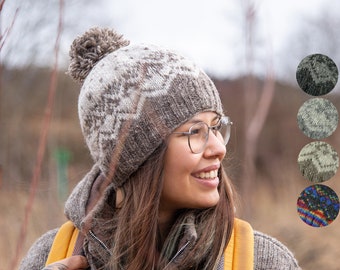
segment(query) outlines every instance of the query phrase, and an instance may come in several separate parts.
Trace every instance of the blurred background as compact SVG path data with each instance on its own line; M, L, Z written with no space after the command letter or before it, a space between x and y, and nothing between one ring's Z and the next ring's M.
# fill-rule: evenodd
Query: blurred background
M302 177L297 165L297 157L303 146L312 141L299 130L296 119L297 112L303 102L311 98L298 87L295 76L297 65L308 54L319 53L327 55L339 66L340 62L340 2L336 0L276 0L213 0L209 1L181 0L164 1L148 0L99 0L95 1L75 0L48 0L44 1L24 0L0 0L0 7L0 231L0 270L16 268L29 247L40 235L64 222L63 205L72 188L91 168L92 162L81 133L77 113L77 100L80 86L65 74L68 63L68 50L74 38L93 26L113 27L133 43L142 42L159 44L176 50L197 62L213 79L220 92L226 111L234 123L232 136L225 162L229 175L239 194L238 215L252 223L254 228L278 238L293 251L303 269L339 269L340 239L339 218L328 226L321 228L310 227L301 221L296 210L296 201L301 191L312 183ZM339 154L340 148L339 127L331 136L325 139ZM325 97L340 109L339 82L334 90ZM325 183L340 195L339 172Z

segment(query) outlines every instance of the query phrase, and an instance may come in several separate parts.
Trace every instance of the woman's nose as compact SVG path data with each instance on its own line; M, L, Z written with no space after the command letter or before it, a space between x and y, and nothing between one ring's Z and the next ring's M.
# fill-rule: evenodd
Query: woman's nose
M222 138L217 137L219 136L218 132L216 135L210 129L209 134L209 135L206 147L204 151L204 155L207 157L216 156L218 156L219 160L221 160L225 157L226 153L226 147L221 139Z

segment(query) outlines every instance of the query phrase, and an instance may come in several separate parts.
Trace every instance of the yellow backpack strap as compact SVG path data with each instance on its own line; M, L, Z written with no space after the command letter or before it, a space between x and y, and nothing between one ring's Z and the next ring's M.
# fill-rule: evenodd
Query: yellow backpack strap
M252 270L254 266L254 233L252 228L250 224L244 221L239 219L235 219L234 226L231 238L226 249L224 253L224 270Z
M60 227L55 237L47 259L46 264L47 265L62 259L72 256L73 251L79 232L79 230L75 227L71 221L67 221Z

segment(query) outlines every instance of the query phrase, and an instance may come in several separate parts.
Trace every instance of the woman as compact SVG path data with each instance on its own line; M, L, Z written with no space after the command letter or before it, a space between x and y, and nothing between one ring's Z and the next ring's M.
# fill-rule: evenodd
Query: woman
M69 74L82 84L79 100L79 117L84 136L94 161L94 167L75 188L67 201L65 209L66 216L79 231L72 249L72 257L54 262L49 254L58 230L53 230L42 236L31 248L21 264L21 269L117 269L237 269L294 269L299 269L296 261L288 249L275 239L253 231L249 225L235 218L232 187L221 164L226 154L226 145L229 141L231 121L224 114L219 94L209 77L192 62L169 50L153 45L131 45L118 34L108 29L93 28L73 42L70 53L71 59Z

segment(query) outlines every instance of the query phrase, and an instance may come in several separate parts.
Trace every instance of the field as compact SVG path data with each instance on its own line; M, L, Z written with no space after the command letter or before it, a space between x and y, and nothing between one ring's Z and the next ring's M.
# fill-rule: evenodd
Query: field
M62 75L59 76L57 93L48 135L40 179L37 184L36 194L29 217L25 238L19 235L28 209L29 192L39 144L39 139L47 97L48 79L48 71L42 70L26 71L4 71L0 103L0 216L1 239L0 244L0 270L11 269L13 261L19 261L36 238L49 229L56 227L64 221L63 210L64 198L57 186L58 164L55 152L66 149L70 156L66 169L68 181L62 192L69 193L72 188L90 168L91 161L82 138L77 118L77 107L78 86ZM278 82L275 85L275 93L263 128L258 139L254 162L256 172L246 179L244 158L245 148L246 112L257 107L257 98L261 92L264 83L260 80L254 80L254 89L245 89L242 78L235 80L216 81L226 108L234 123L232 137L226 162L230 177L239 191L240 199L238 214L252 223L255 229L274 236L287 245L294 253L303 269L313 270L326 269L331 270L340 269L337 262L340 251L339 241L340 237L340 217L325 228L314 228L302 223L296 211L296 201L301 191L311 183L303 179L297 167L297 156L302 147L312 140L303 135L297 126L296 119L297 111L304 101L311 98L298 89ZM333 135L326 139L339 153L340 147L340 136L338 128ZM333 178L324 184L331 186L340 196L339 172ZM335 93L327 96L336 107L340 109L340 99ZM24 247L16 259L16 250L21 241ZM248 95L255 97L249 100Z

